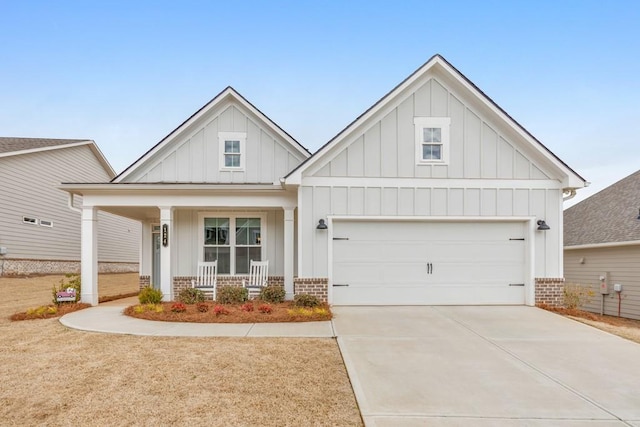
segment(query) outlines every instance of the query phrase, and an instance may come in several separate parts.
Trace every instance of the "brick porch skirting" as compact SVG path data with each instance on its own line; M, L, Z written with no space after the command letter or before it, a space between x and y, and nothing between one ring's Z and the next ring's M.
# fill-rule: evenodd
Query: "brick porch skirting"
M328 298L328 278L294 278L294 295L303 294L309 294L315 296L323 302L327 302Z
M173 279L173 286L174 298L176 298L182 290L191 287L192 280L196 280L196 276L175 276ZM235 276L217 276L217 286L234 286L241 287L243 280L248 281L250 277L247 275L239 275ZM268 284L274 286L284 286L284 276L268 276Z
M553 307L561 307L564 303L564 286L565 282L564 278L535 278L535 305L544 304Z
M328 291L328 278L294 278L294 294L307 294L314 295L322 301L327 303ZM192 280L196 280L196 276L175 276L173 279L173 286L174 298L176 298L183 289L190 288ZM217 286L242 286L242 281L249 279L248 275L240 275L236 276L217 276ZM269 276L268 281L269 285L284 286L284 276ZM141 275L139 281L140 289L150 285L150 276L146 275Z

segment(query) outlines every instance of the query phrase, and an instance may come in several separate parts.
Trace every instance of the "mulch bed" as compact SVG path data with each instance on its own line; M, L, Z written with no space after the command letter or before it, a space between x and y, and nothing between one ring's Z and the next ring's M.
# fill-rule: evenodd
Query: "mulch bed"
M25 312L15 313L8 318L13 321L31 320L38 319L44 319L60 317L66 314L90 307L92 305L85 303L62 303L58 305L53 304L46 306L41 306L36 309L32 309Z
M550 307L542 305L539 305L540 308L563 315L601 322L614 326L625 326L629 327L640 328L640 320L626 318L608 315L602 315L578 309L573 309L558 307Z
M125 315L142 319L159 321L180 322L211 323L269 323L322 321L331 320L332 314L328 305L317 306L316 309L295 307L291 301L277 304L256 301L248 303L253 307L252 311L243 310L241 305L223 305L212 302L201 303L207 306L207 312L201 312L196 304L185 305L186 312L176 312L172 311L173 302L167 302L155 305L138 305L127 307L124 312ZM259 310L262 304L266 304L271 308L271 313L264 313ZM215 313L216 307L223 307L227 314ZM156 312L155 307L161 307L161 312Z

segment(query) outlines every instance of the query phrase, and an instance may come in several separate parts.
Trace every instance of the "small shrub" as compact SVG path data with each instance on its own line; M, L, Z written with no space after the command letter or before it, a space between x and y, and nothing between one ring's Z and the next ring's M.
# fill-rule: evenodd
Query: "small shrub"
M150 286L147 286L140 291L138 297L140 304L160 304L162 300L163 296L162 292L158 289L156 289Z
M77 274L66 274L65 278L61 279L58 286L54 285L52 289L53 303L56 304L61 304L61 302L58 302L56 296L57 292L65 291L69 288L75 289L76 295L75 301L68 301L71 302L78 302L81 297L81 277Z
M203 302L198 302L196 305L197 310L201 313L205 313L208 312L209 308L209 306L207 303Z
M329 313L327 309L325 308L317 307L313 309L313 313L316 314L323 315L323 316L328 314Z
M182 302L186 304L193 304L197 303L204 302L205 298L204 293L200 289L192 288L187 288L180 291L178 299Z
M135 313L139 313L138 314L142 313L146 311L146 307L143 305L135 305L133 309Z
M583 306L591 301L591 299L596 293L591 289L589 287L577 284L565 284L563 292L564 294L564 304L565 308L570 309L575 309Z
M314 314L314 311L311 309L303 307L297 307L292 309L288 309L287 312L290 316L310 316Z
M242 311L249 312L253 312L254 310L254 306L252 302L248 302L240 306L240 308Z
M223 304L240 304L245 302L248 298L248 289L243 287L226 285L224 286L220 286L217 291L217 302Z
M285 299L285 295L286 295L284 287L271 285L272 286L267 286L260 290L259 299L266 302L275 303L282 303Z
M171 311L174 312L179 313L186 312L186 308L187 309L185 304L181 302L175 302L177 303L173 303L171 307Z
M320 300L315 296L308 294L299 294L294 296L294 305L298 307L315 307L320 305Z
M221 305L218 305L214 306L213 310L216 316L223 315L227 315L229 314L229 310L225 307Z
M272 307L268 304L262 304L258 306L258 311L265 314L270 314L272 311Z

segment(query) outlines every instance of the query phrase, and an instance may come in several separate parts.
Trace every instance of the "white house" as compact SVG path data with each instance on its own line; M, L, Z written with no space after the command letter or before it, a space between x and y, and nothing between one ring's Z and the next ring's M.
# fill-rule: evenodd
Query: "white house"
M80 181L99 182L112 179L115 173L95 143L90 140L0 137L0 275L56 274L80 271L80 214L81 198L76 199L70 209L69 194L57 188L61 181ZM99 237L99 267L101 272L138 272L140 228L139 222L101 212L100 216Z
M83 284L83 301L97 303L96 264L96 213L103 210L143 221L141 282L157 284L169 300L194 277L198 260L219 260L219 283L237 283L247 272L249 259L270 260L270 282L283 284L290 298L295 293L314 293L334 304L512 304L553 303L562 291L562 196L584 186L586 181L546 148L442 57L437 54L348 126L313 155L230 87L223 91L112 181L104 184L68 184L63 189L83 196Z

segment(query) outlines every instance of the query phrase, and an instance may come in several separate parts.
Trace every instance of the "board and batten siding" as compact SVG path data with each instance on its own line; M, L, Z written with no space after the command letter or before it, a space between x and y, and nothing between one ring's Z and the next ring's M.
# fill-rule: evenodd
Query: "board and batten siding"
M564 270L565 284L577 284L585 286L592 290L594 294L583 308L593 312L600 313L601 309L602 299L599 288L599 277L608 276L609 294L604 297L604 314L616 316L618 312L618 296L612 287L616 283L622 284L621 316L634 319L640 319L640 245L582 249L564 250Z
M373 217L384 216L392 217L397 216L442 217L450 216L475 218L480 217L529 217L544 218L549 223L558 228L562 221L561 189L429 188L401 187L359 187L301 186L300 226L302 249L306 255L302 257L301 274L305 277L326 277L328 267L327 232L315 229L319 219L330 215L369 216ZM561 232L535 232L535 277L561 277L562 272Z
M409 95L377 121L373 121L348 146L315 172L312 176L351 177L459 178L500 179L549 179L549 174L540 166L530 161L524 148L519 149L506 134L508 130L500 131L498 125L491 123L483 117L479 110L469 105L471 101L466 104L463 97L453 93L439 80L432 78L414 92ZM414 117L451 117L449 165L416 165L415 149Z
M199 219L199 210L188 210L178 209L174 211L173 238L176 246L172 256L172 267L174 276L196 276L197 263L200 259L199 237L203 232ZM256 211L256 213L266 213L266 222L263 226L266 231L266 243L265 260L269 260L269 275L284 275L284 210L278 210ZM151 223L145 223L143 237L148 244L143 245L144 248L142 258L141 274L150 275L152 262L151 257ZM246 215L247 211L217 211L213 208L208 211L215 215L220 215L241 213Z
M218 183L272 183L277 182L303 161L305 157L291 148L284 142L259 125L260 121L248 112L237 105L227 103L221 110L196 123L178 139L161 150L142 167L126 178L126 182L145 182ZM245 156L245 166L243 171L220 170L220 152L218 132L246 132L246 143L243 155Z
M81 217L79 213L68 208L68 194L56 187L63 182L105 182L111 178L87 145L72 147L0 158L0 246L8 248L6 259L80 260ZM99 262L139 262L140 223L99 211L98 217L99 251ZM53 222L53 227L23 223L23 216ZM76 197L76 207L81 207L81 197Z

